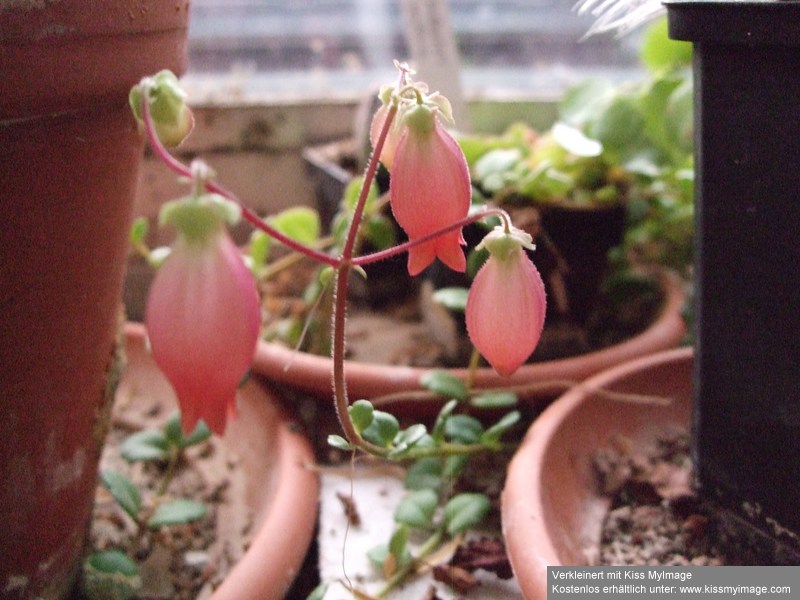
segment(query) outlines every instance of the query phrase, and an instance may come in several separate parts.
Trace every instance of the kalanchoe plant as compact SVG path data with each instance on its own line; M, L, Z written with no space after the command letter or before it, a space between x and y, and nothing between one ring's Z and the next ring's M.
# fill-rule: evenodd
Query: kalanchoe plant
M191 194L164 207L160 220L177 228L178 238L160 267L148 299L146 319L153 356L175 389L183 414L183 428L188 431L202 418L216 434L224 431L226 420L235 416L235 390L254 353L260 317L256 287L238 249L234 247L225 228L241 216L267 237L253 244L256 256L250 267L263 270L264 245L271 239L323 266L323 281L333 286L331 343L334 401L343 435L331 435L328 441L339 449L363 451L381 458L414 462L416 470L433 467L456 476L471 453L502 449L501 436L520 419L515 410L485 429L479 421L455 410L471 397L468 383L433 374L428 387L453 401L446 402L430 432L423 423L401 428L397 419L365 399L348 400L345 379L345 320L350 272L363 272L363 266L407 251L409 275L416 275L437 259L456 271L466 270L462 227L489 217L501 223L483 242L490 256L478 275L466 303L468 330L474 346L501 375L511 375L532 353L542 332L546 301L540 275L522 248L533 249L530 237L513 227L506 212L491 207L470 214L471 179L462 150L444 126L452 121L448 100L412 79L410 69L400 64L398 84L383 88L372 128L373 151L356 197L339 225L338 241L327 247L280 225L283 219L261 218L211 178L209 169L198 162L186 167L167 154L158 131L181 129L187 122L185 108L172 102L184 96L174 90L175 79L163 74L143 80L130 96L154 149L170 168L193 183ZM489 507L483 496L413 491L397 511L398 531L387 547L388 590L412 570L403 540L405 528L418 525L434 532L421 553L430 552L444 537L474 525ZM409 241L367 254L359 254L362 226L371 213L373 182L381 160L390 172L390 209ZM425 522L409 520L412 513L427 515ZM515 403L507 395L495 394L506 405Z
M101 471L100 481L123 511L134 522L136 540L140 541L150 532L158 533L166 527L198 521L206 516L206 508L203 503L187 498L173 498L168 493L169 486L179 467L186 449L202 443L213 434L201 420L188 435L183 431L181 415L177 412L169 417L162 428L142 430L127 437L120 447L121 456L130 463L153 463L163 470L163 476L157 489L146 497L124 473L109 469ZM107 549L92 554L84 560L82 586L83 592L88 600L126 599L134 596L142 584L138 566L132 557L117 549Z

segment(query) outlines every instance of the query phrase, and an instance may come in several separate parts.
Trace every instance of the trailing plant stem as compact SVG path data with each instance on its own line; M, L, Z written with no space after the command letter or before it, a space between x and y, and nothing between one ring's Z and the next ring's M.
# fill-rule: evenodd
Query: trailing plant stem
M391 577L386 583L383 589L379 592L378 597L384 597L395 587L404 581L409 574L418 567L419 563L436 550L442 542L445 535L446 525L443 523L432 533L419 549L414 559L407 562L400 567Z

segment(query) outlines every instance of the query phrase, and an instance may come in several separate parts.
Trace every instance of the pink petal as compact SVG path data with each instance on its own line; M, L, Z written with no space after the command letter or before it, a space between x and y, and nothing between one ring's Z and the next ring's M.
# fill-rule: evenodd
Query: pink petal
M473 344L500 375L512 375L530 356L538 343L544 323L546 304L544 284L538 271L520 247L513 255L502 261L492 255L479 271L474 280L469 293L466 308L466 322L469 336Z
M457 143L436 120L432 131L422 132L407 128L400 139L395 153L390 184L391 203L394 216L411 240L427 235L454 223L467 216L471 198L471 189L468 169L463 155ZM464 271L466 263L462 248L463 238L459 229L439 237L429 247L413 249L409 254L409 272L413 275L424 269L437 257L454 270Z
M400 137L400 129L395 121L388 132L379 158L387 170L391 170L395 153ZM370 129L370 141L374 149L377 143L389 111L389 105L381 105L373 117Z
M219 434L224 432L226 419L235 415L236 390L251 363L259 333L260 315L259 300L254 281L238 250L223 229L205 243L188 243L179 237L170 255L159 270L150 289L145 318L154 358L173 386L180 402L184 431L191 432L199 419L203 419L212 431Z

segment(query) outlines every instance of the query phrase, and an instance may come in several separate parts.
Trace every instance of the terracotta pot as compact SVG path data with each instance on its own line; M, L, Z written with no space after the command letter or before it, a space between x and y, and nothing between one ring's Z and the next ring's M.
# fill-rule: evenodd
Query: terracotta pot
M127 107L128 89L144 75L166 67L181 73L186 63L185 46L189 1L183 0L168 3L64 0L60 2L6 1L0 8L0 198L4 226L0 230L0 387L3 391L0 401L0 476L5 482L0 493L0 583L5 593L25 597L60 598L68 589L78 566L92 504L99 450L103 440L107 398L107 372L112 368L129 227L144 142Z
M543 600L547 598L547 566L587 564L586 553L598 545L602 521L610 501L601 495L592 466L593 457L600 448L607 447L615 436L623 435L631 440L633 451L648 444L666 426L689 426L691 418L693 354L692 348L678 348L628 362L598 374L560 397L544 411L531 427L509 466L501 507L503 531L512 567L527 600ZM598 389L669 397L674 401L669 405L621 403L597 393Z
M684 301L683 291L672 278L664 276L662 280L666 294L665 302L660 314L648 329L621 343L596 351L567 358L523 365L512 377L500 377L490 367L478 368L475 384L477 388L486 388L537 383L542 384L520 394L520 398L532 402L542 402L552 400L565 388L565 381L581 381L598 372L631 359L676 346L685 335L685 325L681 314ZM295 351L275 343L259 342L253 365L253 371L271 380L329 399L331 392L332 363L330 358ZM422 389L419 380L430 369L400 366L390 366L349 361L345 369L349 394L354 399ZM467 369L451 369L452 373L460 377L467 377ZM404 403L397 402L394 409L404 410ZM417 405L409 404L408 409L417 410Z
M221 513L217 521L217 537L223 540L242 535L236 529L247 522L236 509L250 509L254 517L256 532L246 551L220 587L213 593L212 600L262 600L266 598L283 598L299 571L313 537L317 515L319 483L316 472L306 467L314 464L314 455L310 442L297 431L294 423L274 393L254 378L243 386L238 397L238 417L229 423L222 443L241 460L246 481L242 486L232 485L228 493L234 501L226 514ZM125 327L128 365L117 392L120 400L129 401L138 394L156 398L168 406L177 406L177 401L170 385L156 365L147 349L145 326L128 322ZM229 548L234 557L237 549Z

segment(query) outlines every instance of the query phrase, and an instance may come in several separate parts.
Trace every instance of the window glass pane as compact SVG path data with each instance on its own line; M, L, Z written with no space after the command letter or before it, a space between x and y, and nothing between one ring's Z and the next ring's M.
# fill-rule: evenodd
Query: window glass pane
M190 33L190 80L203 81L212 75L245 93L258 90L280 95L352 95L372 88L376 82L393 79L392 59L410 60L401 0L193 0ZM618 39L606 34L580 41L592 21L592 16L579 16L573 11L574 0L449 0L449 11L462 66L461 79L466 91L558 91L591 74L621 78L637 68L637 36L631 35Z

